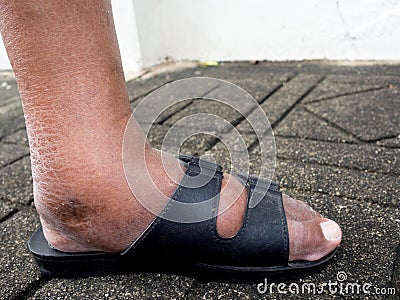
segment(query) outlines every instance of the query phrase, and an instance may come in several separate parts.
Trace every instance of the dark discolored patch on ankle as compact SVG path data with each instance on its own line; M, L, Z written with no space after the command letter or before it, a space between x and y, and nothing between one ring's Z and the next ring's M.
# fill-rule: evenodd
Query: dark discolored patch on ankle
M93 209L91 208L82 201L76 198L67 198L66 200L62 201L60 205L56 208L56 216L61 223L74 227L74 226L78 226L89 221L89 219L93 212Z

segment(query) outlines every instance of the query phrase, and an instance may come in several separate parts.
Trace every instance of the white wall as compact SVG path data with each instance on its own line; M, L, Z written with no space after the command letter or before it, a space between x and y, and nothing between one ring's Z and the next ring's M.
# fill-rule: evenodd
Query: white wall
M117 33L119 40L124 69L126 74L137 71L143 66L149 66L163 61L167 56L174 59L205 60L281 60L320 59L400 60L400 0L229 0L112 0ZM10 68L4 49L0 46L0 69Z
M167 56L177 59L229 60L264 59L270 60L329 59L359 59L400 60L400 0L394 0L273 0L158 0L134 0L142 56L145 67L161 61Z
M136 72L142 69L142 61L136 23L136 18L134 10L133 1L131 0L111 0L112 4L114 20L121 55L122 63L124 67L125 74L130 78L130 73Z
M142 67L142 63L136 26L136 21L133 4L133 0L111 0L113 9L114 20L120 48L122 62L126 76L130 77L131 73L139 71ZM0 69L11 69L11 67L2 42L0 40Z
M10 65L8 57L5 50L4 45L1 39L0 44L0 69L11 69L11 65Z

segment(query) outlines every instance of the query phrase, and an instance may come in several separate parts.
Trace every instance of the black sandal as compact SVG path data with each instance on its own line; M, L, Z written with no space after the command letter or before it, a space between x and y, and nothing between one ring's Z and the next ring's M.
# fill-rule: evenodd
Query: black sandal
M181 160L187 164L186 174L163 211L133 245L124 252L114 254L99 252L77 253L67 253L56 250L49 245L45 238L41 226L37 229L29 241L28 245L42 273L57 277L79 277L141 271L148 271L172 273L186 275L202 280L250 282L266 278L276 280L288 280L315 273L324 267L333 257L336 250L317 261L288 261L289 253L288 229L279 186L274 182L254 177L240 177L248 189L248 203L258 197L260 201L255 207L248 206L241 229L233 238L221 238L216 231L216 219L222 176L222 167L210 162L187 156L180 156ZM195 183L204 182L201 186L193 187ZM189 222L194 219L198 222Z

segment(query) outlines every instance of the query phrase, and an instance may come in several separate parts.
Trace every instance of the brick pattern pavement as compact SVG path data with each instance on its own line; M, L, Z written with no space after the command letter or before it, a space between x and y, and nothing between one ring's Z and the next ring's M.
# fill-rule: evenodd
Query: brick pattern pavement
M198 76L221 78L237 84L251 93L267 115L275 134L277 150L275 178L287 193L310 203L324 215L338 221L343 230L343 242L333 262L319 274L296 282L322 284L336 279L337 272L346 272L348 282L371 283L373 287L384 288L395 287L400 294L400 212L399 205L400 179L400 65L342 66L325 63L262 63L255 65L244 63L226 63L220 67L193 68L171 73L165 73L149 79L138 79L127 82L132 108L136 106L144 96L164 84L177 79ZM217 283L201 283L186 277L161 274L136 274L80 279L50 279L40 275L26 247L26 241L39 222L33 207L32 185L28 145L16 82L11 72L5 71L0 74L0 299L129 299L150 298L173 299L250 299L257 298L280 299L280 295L259 295L256 285ZM243 138L249 151L252 171L258 172L260 168L260 142L245 119L254 112L250 109L245 117L235 111L204 99L189 100L172 107L159 118L150 131L149 140L159 148L165 135L174 123L191 114L202 112L216 114L233 124ZM182 153L200 155L211 152L220 164L229 167L229 156L221 142L212 135L200 134L187 139L181 149ZM323 293L318 299L344 298L344 295ZM308 299L310 295L285 295L285 298ZM185 134L191 130L189 125L178 128L178 133ZM217 128L229 137L229 126ZM149 122L144 114L137 119L143 124ZM380 299L379 295L370 295L371 299ZM174 136L171 142L166 148L174 146Z

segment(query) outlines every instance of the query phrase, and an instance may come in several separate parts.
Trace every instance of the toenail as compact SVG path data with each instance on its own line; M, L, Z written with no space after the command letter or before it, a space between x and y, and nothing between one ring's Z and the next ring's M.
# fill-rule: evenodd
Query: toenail
M324 237L328 240L335 240L339 239L341 235L341 231L339 225L333 221L329 220L328 221L320 223Z

